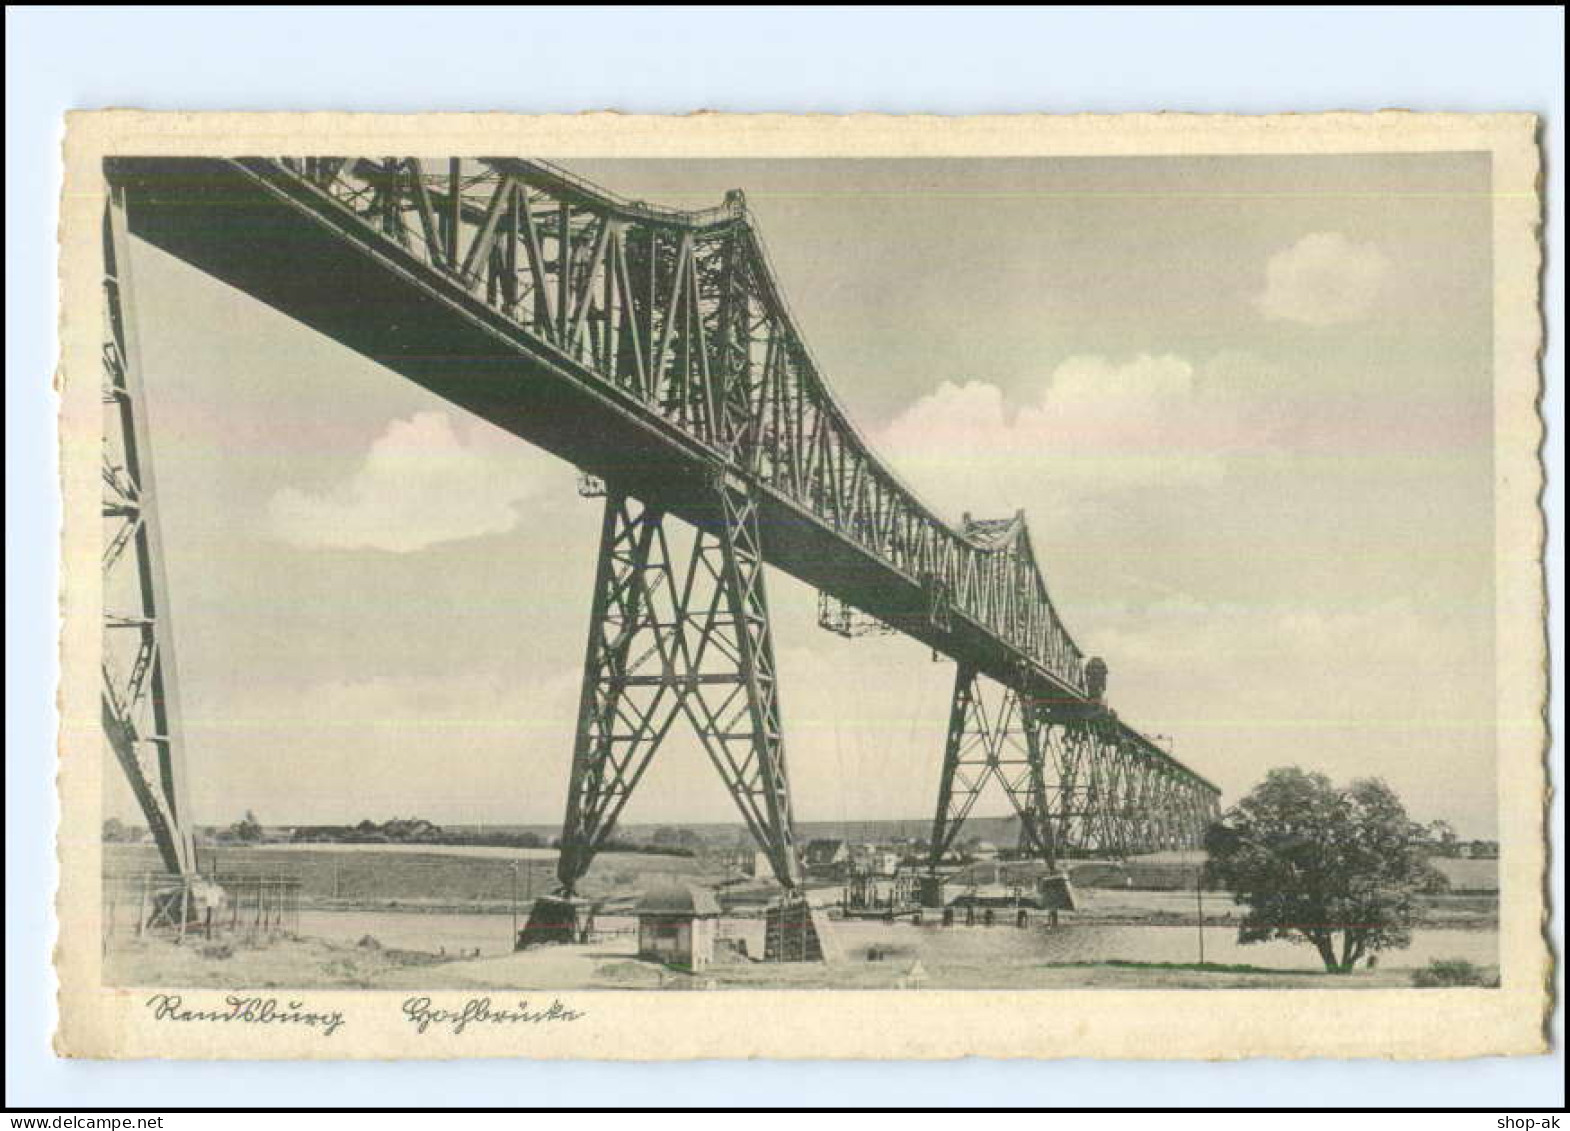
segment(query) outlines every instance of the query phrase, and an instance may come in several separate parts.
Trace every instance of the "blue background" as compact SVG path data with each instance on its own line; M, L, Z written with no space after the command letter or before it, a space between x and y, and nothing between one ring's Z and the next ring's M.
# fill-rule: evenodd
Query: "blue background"
M215 1064L62 1062L49 1052L54 986L52 973L55 803L53 790L56 525L54 422L55 216L63 111L74 108L580 111L584 109L970 113L1107 111L1522 110L1543 114L1548 177L1549 468L1563 468L1563 12L1555 7L1359 9L527 9L12 9L7 11L6 1103L53 1107L262 1104L409 1105L916 1106L962 1105L1343 1106L1557 1106L1563 1103L1563 1056L1432 1065L1347 1062L1198 1064L1088 1062L566 1064L505 1062L438 1064ZM1563 482L1549 485L1551 606L1562 610ZM1556 780L1563 789L1563 641L1555 635L1553 676ZM1554 901L1563 902L1562 838L1555 853Z

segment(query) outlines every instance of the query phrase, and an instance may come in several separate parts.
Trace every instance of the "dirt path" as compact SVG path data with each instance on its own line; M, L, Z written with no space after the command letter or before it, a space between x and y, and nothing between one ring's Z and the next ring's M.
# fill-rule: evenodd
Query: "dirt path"
M520 988L581 988L595 984L597 970L604 964L635 960L634 947L626 940L614 939L607 942L587 945L552 945L505 955L443 963L439 979L444 989ZM380 988L429 988L433 981L430 972L413 969L386 970L374 983Z

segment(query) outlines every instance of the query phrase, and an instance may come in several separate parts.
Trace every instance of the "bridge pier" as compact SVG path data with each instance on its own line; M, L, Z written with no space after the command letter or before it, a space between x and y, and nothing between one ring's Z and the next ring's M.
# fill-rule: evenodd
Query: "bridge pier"
M1097 672L1095 700L1087 704L1049 707L1005 685L985 690L986 679L972 666L961 661L957 669L923 891L925 906L937 906L942 902L940 866L981 793L993 778L1001 785L1021 823L1019 847L1024 856L1045 862L1054 873L1065 853L1073 851L1120 855L1171 848L1198 848L1218 809L1215 792L1174 763L1151 758L1098 700L1105 681L1105 665Z
M1056 870L1057 848L1047 800L1045 768L1040 742L1042 724L1038 708L1009 687L992 696L983 693L984 677L972 666L962 661L957 667L937 803L929 849L929 872L935 874L988 781L994 778L1000 783L1021 822L1021 847Z
M686 716L793 907L799 899L801 866L794 836L776 670L755 501L746 485L722 473L714 480L718 529L697 528L689 553L682 555L666 531L667 514L613 487L607 493L558 871L559 896L568 900L614 830L620 814L677 717ZM789 948L794 954L819 955L821 947L798 942Z
M126 191L113 189L103 223L104 295L106 323L103 352L105 422L102 476L106 544L102 555L103 593L102 719L105 735L146 818L166 871L186 878L197 871L172 635L147 413L130 267Z

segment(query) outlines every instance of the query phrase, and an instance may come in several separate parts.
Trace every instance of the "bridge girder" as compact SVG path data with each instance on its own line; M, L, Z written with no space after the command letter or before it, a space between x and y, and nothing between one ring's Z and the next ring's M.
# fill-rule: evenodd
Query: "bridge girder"
M768 560L839 601L952 657L977 678L985 674L1054 725L1031 728L1042 785L1025 810L1048 813L1041 835L1061 845L1175 841L1189 835L1214 788L1100 705L1084 660L1048 596L1024 517L946 525L876 458L834 397L800 334L739 192L709 211L676 212L620 199L543 162L520 159L313 158L112 158L105 171L137 234L501 426L571 460L620 499L633 493L654 514L684 518L715 546L747 561L720 590L744 592ZM172 659L156 527L145 512L136 539L149 595L141 610L149 705L159 720L133 732L154 747L157 771L136 777L139 760L117 751L152 822L178 831L187 820ZM775 786L732 785L733 794L763 806L748 818L788 887L795 866L781 752ZM601 789L586 771L567 819L587 845L609 833L637 775ZM715 758L728 733L706 717L704 694L679 698ZM132 733L106 681L105 725L112 739ZM167 858L191 867L187 834L171 830ZM777 703L770 673L764 689L753 676L748 704ZM581 876L579 856L566 852L562 876ZM580 722L579 748L601 741ZM130 424L145 428L145 412L131 412ZM591 646L584 703L596 662ZM629 514L627 531L648 524Z
M700 526L719 524L707 490L708 469L716 459L749 478L766 512L766 557L773 563L950 655L967 657L991 674L1022 672L1038 696L1084 697L1083 657L1048 599L1023 520L1006 523L1005 535L944 523L878 460L837 402L797 328L739 192L707 212L674 212L618 200L541 162L493 158L436 168L416 158L116 159L108 171L149 202L139 234L497 423L558 453L606 482L620 481ZM509 351L540 372L519 383ZM929 616L932 593L944 596L941 615ZM300 262L322 265L319 276L301 272ZM582 429L587 413L608 427Z
M998 781L1021 823L1019 850L1053 868L1070 852L1124 856L1163 849L1200 848L1206 827L1218 816L1218 795L1213 788L1147 757L1108 710L1096 704L1071 709L1036 701L1007 686L992 684L973 668L961 663L957 668L935 816L929 843L929 869L936 870L953 846L964 823L989 781Z

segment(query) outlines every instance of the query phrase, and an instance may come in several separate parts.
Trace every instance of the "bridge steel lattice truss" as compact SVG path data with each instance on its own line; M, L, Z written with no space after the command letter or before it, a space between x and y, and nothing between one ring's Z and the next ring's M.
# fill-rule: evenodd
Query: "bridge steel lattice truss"
M172 872L195 869L144 399L140 388L126 238L133 233L582 469L584 493L604 496L604 519L559 866L561 891L573 893L678 715L692 725L787 892L801 885L763 565L787 571L820 590L820 624L836 632L898 631L957 661L955 688L930 850L934 866L950 848L983 788L996 777L1022 822L1021 847L1052 864L1071 852L1122 853L1196 845L1217 810L1218 790L1104 705L1105 666L1082 655L1049 597L1024 516L947 524L880 462L834 397L787 304L740 191L708 211L675 211L623 199L536 159L304 158L113 158L105 163L111 194L105 223L106 591L128 593L130 606L105 613L104 727ZM696 528L687 550L668 534L672 518Z

